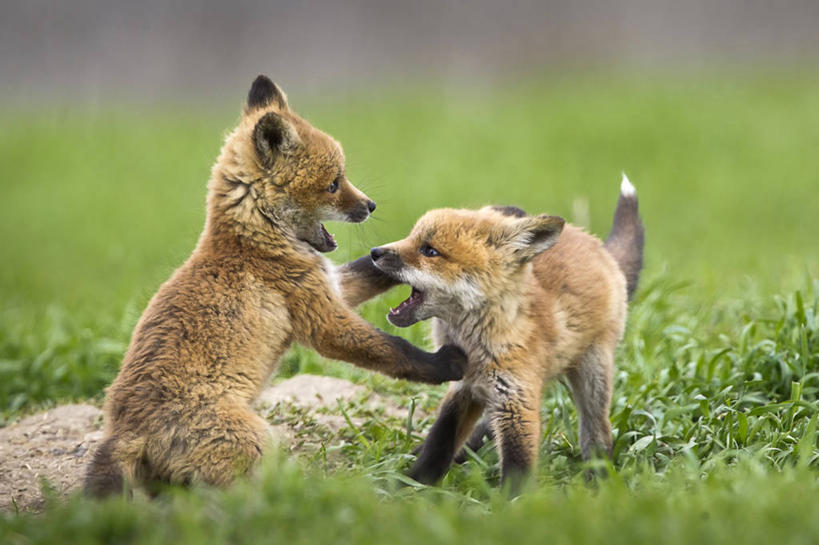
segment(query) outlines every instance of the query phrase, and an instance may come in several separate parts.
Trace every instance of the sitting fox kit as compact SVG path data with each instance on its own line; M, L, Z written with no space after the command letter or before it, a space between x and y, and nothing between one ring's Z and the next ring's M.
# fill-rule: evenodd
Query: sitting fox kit
M623 332L628 297L634 292L642 265L643 233L635 190L624 176L611 234L605 243L556 216L529 216L515 207L487 207L477 211L445 209L430 211L419 220L406 239L371 250L373 263L390 278L412 285L411 296L387 315L392 324L403 327L434 317L433 334L436 343L453 343L466 350L469 362L463 381L452 384L409 475L421 483L434 483L442 477L483 414L485 418L475 430L469 445L477 449L485 432L494 439L500 454L502 480L516 490L537 461L540 438L540 401L543 382L562 374L568 378L579 417L581 454L585 460L596 452L611 454L612 440L608 417L612 388L613 354Z
M105 436L87 471L85 491L98 497L121 491L125 480L136 484L201 482L221 486L253 467L269 441L268 426L250 407L284 352L294 341L315 348L320 354L405 379L435 383L461 378L466 361L461 350L448 346L431 355L403 340L375 329L349 308L389 288L394 283L376 271L369 256L336 269L320 254L336 249L336 242L320 222L328 220L360 222L368 218L376 205L346 179L344 157L340 144L292 112L282 91L269 79L261 75L253 82L239 126L227 137L209 181L206 226L191 257L160 287L137 324L118 376L107 391Z

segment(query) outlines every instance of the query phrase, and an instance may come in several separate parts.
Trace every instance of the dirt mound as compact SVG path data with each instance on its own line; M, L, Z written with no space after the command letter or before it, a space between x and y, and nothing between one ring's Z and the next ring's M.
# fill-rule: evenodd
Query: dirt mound
M368 392L366 388L346 380L330 377L304 374L295 376L263 391L257 401L257 406L274 406L280 403L291 403L299 407L312 408L321 408L336 407L339 401L352 401Z
M41 493L41 483L44 478L57 490L67 492L79 485L91 451L101 438L101 410L89 405L65 405L46 412L31 416L0 430L0 509L25 509L38 508L42 504Z
M375 410L383 410L384 414L391 417L402 418L407 418L407 409L397 407L395 403L390 400L372 392L363 386L355 384L347 380L324 376L310 375L305 374L293 377L263 391L260 395L256 403L259 409L271 408L281 404L290 404L297 407L325 412L329 410L338 413L338 405L354 403L360 408Z
M319 451L322 445L330 444L347 428L361 428L371 417L406 420L408 413L407 409L399 407L392 399L376 394L364 387L342 379L311 375L298 375L263 391L256 402L256 408L271 426L275 438L288 447L291 453L311 455ZM325 463L336 457L325 454Z
M37 509L43 505L41 487L44 480L63 496L80 487L85 469L102 435L102 413L99 408L89 405L71 404L30 416L0 430L0 510ZM258 410L272 422L271 428L280 441L290 445L291 452L311 450L346 425L346 418L338 413L338 403L356 403L371 409L379 409L389 416L401 417L407 414L390 400L372 393L364 387L342 379L311 375L299 375L264 390L257 403ZM305 422L309 422L309 433L305 433ZM356 425L362 418L351 417ZM322 433L314 433L319 428Z

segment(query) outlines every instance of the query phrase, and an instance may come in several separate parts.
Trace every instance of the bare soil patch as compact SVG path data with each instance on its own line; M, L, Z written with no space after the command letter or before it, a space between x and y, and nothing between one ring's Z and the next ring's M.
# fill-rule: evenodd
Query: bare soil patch
M62 497L74 491L81 485L85 468L102 436L102 410L91 405L69 404L30 416L0 430L0 510L38 510L43 504L42 488L44 481ZM406 418L406 411L400 408L390 399L370 392L367 388L342 379L312 375L299 375L263 390L257 403L258 411L270 421L273 434L295 454L314 451L348 424L347 417L357 426L364 418L341 414L339 407L352 404L374 410L381 410L386 417Z

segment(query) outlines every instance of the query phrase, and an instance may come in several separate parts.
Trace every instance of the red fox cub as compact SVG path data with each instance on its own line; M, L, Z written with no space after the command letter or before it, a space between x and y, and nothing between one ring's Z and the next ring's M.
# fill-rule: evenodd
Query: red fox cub
M460 349L450 346L430 355L404 340L378 331L349 308L388 288L393 283L377 274L368 255L337 270L320 254L336 249L336 243L321 222L327 220L363 222L375 208L375 204L346 178L344 157L340 144L292 112L282 91L269 79L260 75L253 83L238 127L228 135L211 175L208 190L206 223L193 254L154 295L135 329L120 372L107 391L105 437L86 473L85 490L97 497L121 491L125 480L137 484L201 482L221 486L250 469L260 457L268 439L268 425L251 410L251 403L293 341L315 348L321 354L400 378L435 383L461 378L467 360Z
M543 383L561 374L568 377L579 416L581 451L586 460L596 451L610 454L612 442L608 415L612 388L613 354L623 332L628 298L635 290L642 264L644 234L634 187L624 178L611 232L606 243L552 215L529 216L516 207L486 207L477 211L446 209L430 211L419 220L406 239L371 250L375 265L390 278L412 285L411 296L388 314L389 322L402 328L433 317L433 337L438 344L453 343L465 349L469 362L463 381L452 384L438 416L409 475L419 482L434 483L443 476L483 413L489 429L478 426L471 442L480 442L485 432L494 437L500 455L502 480L516 491L537 460L540 435L539 408Z

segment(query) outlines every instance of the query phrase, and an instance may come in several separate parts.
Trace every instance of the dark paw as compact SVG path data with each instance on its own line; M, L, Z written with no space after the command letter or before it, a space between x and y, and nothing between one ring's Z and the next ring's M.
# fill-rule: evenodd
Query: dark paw
M416 460L407 472L407 476L419 483L426 485L431 485L435 483L437 479L435 478L434 471L431 471L429 457L424 455L425 442L413 447L412 454L416 456Z
M454 381L462 379L467 368L468 360L466 355L463 350L454 345L445 345L439 349L436 353L437 366L440 371L442 381Z
M437 483L442 476L442 472L417 464L411 468L407 475L412 479L419 483L426 485L433 485Z

